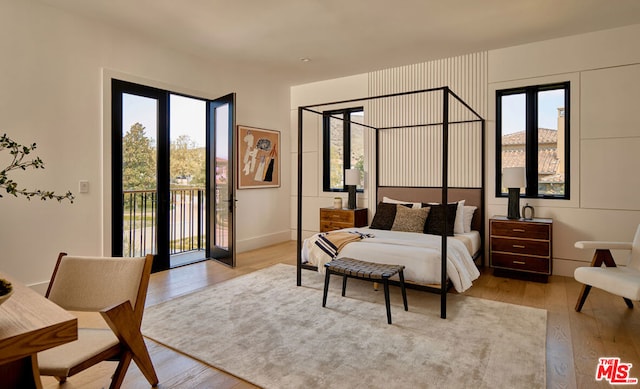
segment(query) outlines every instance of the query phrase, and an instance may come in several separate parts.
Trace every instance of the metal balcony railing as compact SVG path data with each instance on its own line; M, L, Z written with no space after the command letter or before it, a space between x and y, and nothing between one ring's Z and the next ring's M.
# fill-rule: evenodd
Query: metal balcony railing
M205 219L205 201L204 188L189 188L187 189L170 189L169 221L170 225L170 254L177 254L197 250L204 250L206 246ZM123 254L130 257L139 256L157 252L157 223L158 219L157 206L157 192L152 190L123 191L124 216L123 235Z

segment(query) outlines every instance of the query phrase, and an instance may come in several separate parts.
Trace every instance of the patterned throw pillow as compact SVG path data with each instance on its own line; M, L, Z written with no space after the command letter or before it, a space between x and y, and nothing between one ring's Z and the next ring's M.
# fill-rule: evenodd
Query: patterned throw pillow
M422 233L424 229L425 223L429 214L429 208L420 208L416 209L399 206L397 209L395 218L391 230L394 231L413 232Z

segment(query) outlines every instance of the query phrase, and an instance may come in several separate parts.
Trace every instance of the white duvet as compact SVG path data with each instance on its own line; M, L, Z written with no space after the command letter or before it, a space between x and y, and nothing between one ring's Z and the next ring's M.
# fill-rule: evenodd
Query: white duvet
M404 274L405 280L420 284L440 284L441 278L441 236L425 234L382 230L363 228L352 228L344 230L373 234L374 238L366 238L360 241L349 243L338 253L337 258L347 257L375 263L396 264L405 266ZM447 274L457 292L463 292L469 288L474 280L478 278L480 274L466 246L456 238L450 237L448 241L447 252ZM324 268L323 258L313 255L314 250L310 250L315 239L312 237L305 240L303 245L302 256L303 263L317 266L322 272Z

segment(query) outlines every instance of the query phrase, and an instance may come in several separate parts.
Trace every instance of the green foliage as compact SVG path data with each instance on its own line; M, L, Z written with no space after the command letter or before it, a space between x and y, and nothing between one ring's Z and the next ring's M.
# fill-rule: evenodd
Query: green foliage
M125 135L122 141L122 155L123 159L122 163L123 171L123 190L135 190L156 189L156 148L152 141L145 134L145 127L139 123L135 123Z
M204 186L205 182L206 166L205 159L206 157L204 148L198 148L195 142L187 135L180 135L175 141L171 142L170 169L170 175L173 180L180 178L190 178L189 185Z
M74 195L69 191L64 195L56 195L53 191L36 190L18 189L18 183L8 177L9 172L16 170L27 170L28 168L39 169L44 169L44 163L37 155L34 159L28 160L24 160L32 151L36 149L36 144L34 143L29 146L21 145L14 141L5 134L0 137L0 151L7 149L12 157L12 162L0 172L0 188L4 188L6 192L16 197L23 196L30 200L33 196L42 200L54 199L60 202L65 199L73 203Z

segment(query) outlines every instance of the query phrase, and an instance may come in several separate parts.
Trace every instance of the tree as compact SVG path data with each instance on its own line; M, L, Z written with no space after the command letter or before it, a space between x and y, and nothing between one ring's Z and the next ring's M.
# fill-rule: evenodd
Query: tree
M170 174L172 179L181 178L189 179L191 185L199 183L194 181L204 177L205 161L205 157L204 148L198 148L195 142L187 135L180 135L175 141L171 142L170 169Z
M145 127L139 123L135 123L125 135L122 140L123 170L123 190L133 190L156 189L156 149L153 141L145 135Z
M35 142L29 146L20 145L5 134L0 137L0 151L8 149L12 160L9 165L0 171L0 188L4 188L6 192L16 197L19 195L26 197L29 201L33 196L42 200L55 199L60 202L65 199L73 203L74 198L73 194L69 191L64 195L57 195L53 192L40 190L39 189L30 191L26 189L18 189L18 183L8 177L9 172L16 170L26 170L27 168L44 169L44 162L38 157L25 161L24 158L37 148ZM0 195L0 198L4 196Z

